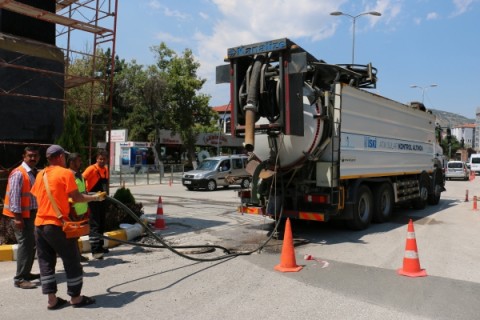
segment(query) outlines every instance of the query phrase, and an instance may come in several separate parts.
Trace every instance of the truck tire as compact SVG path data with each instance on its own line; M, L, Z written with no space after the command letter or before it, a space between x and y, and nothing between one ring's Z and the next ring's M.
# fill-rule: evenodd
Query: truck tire
M353 218L347 221L347 225L350 229L355 230L361 230L365 229L369 226L372 219L373 211L373 200L372 193L370 189L367 185L360 185L356 193L355 203L353 209Z
M420 197L414 200L412 204L414 209L419 210L421 210L425 208L427 203L429 191L429 180L428 176L424 173L422 173L420 177L419 182Z
M393 211L394 205L394 196L391 184L389 183L383 183L376 187L373 191L373 214L372 219L374 222L381 223L388 221L391 217Z
M443 182L443 174L438 170L436 170L435 175L433 188L432 193L429 194L428 199L428 204L433 205L437 205L439 202L441 197L441 193L444 189Z
M215 181L213 180L209 180L207 184L207 189L208 191L212 191L216 190L217 186Z

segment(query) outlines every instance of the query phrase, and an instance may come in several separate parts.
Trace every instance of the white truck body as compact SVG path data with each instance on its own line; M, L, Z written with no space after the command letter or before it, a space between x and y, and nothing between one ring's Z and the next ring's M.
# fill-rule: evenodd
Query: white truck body
M347 179L371 176L385 176L389 175L418 173L424 171L432 171L433 166L435 135L435 117L431 114L421 111L369 92L345 85L338 84L337 88L341 90L338 101L341 112L341 140L340 179Z

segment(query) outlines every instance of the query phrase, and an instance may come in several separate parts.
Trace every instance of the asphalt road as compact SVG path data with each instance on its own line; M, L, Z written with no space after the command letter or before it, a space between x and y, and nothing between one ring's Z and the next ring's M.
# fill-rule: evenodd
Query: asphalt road
M297 263L304 268L296 273L282 273L273 269L280 261L281 240L271 240L260 253L208 262L199 262L183 258L167 250L126 245L113 248L104 261L91 261L85 264L84 294L97 298L97 305L82 309L65 308L54 312L46 310L46 298L39 289L23 290L14 288L12 279L16 262L0 262L0 319L36 318L89 319L303 319L318 317L333 319L479 319L480 274L477 270L480 259L480 211L473 211L472 195L480 194L480 177L471 182L450 181L439 205L416 211L399 209L390 223L372 225L368 230L357 232L346 230L337 224L292 223ZM241 215L235 212L238 201L235 189L223 189L213 192L188 192L180 184L164 185L128 186L138 201L143 203L146 215L155 215L158 198L162 198L166 229L156 233L173 245L219 244L237 253L252 250L263 244L272 230L272 221L259 216ZM410 278L397 275L396 270L402 266L408 219L413 219L421 266L426 269L428 277ZM57 270L59 282L59 296L67 298L63 267L59 259ZM215 252L189 255L195 258L217 258L223 255L220 249ZM464 202L466 189L469 189L469 202ZM303 260L304 255L311 255L314 260ZM34 271L39 269L35 262Z

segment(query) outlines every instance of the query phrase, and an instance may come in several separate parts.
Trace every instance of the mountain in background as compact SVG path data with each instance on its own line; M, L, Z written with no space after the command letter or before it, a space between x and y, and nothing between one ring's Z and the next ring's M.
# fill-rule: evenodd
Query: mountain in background
M428 109L437 117L437 121L440 125L442 127L447 127L451 124L451 127L455 127L459 125L468 124L475 124L475 119L473 118L467 118L461 115L453 113L440 110L432 109Z

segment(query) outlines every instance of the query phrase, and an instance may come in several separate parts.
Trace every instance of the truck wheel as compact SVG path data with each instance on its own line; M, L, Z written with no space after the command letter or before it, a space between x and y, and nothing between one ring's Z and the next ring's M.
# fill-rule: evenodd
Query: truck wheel
M352 220L347 220L347 225L350 229L357 230L361 230L366 229L369 225L371 221L373 212L373 208L372 193L369 187L365 185L361 185L357 191L354 208L353 209L353 216Z
M425 208L427 203L428 198L429 186L429 180L428 176L425 175L427 174L422 174L420 178L419 183L420 197L414 200L413 201L413 208L417 210L421 210Z
M435 174L435 184L432 191L433 192L428 195L428 204L433 205L437 205L439 202L441 197L441 193L444 189L443 184L443 177L441 172L437 170Z
M209 180L207 184L207 189L208 191L212 191L216 190L217 186L215 181L213 180Z
M373 190L373 215L372 220L375 222L382 223L388 221L391 217L393 211L394 203L394 196L391 184L389 183L382 183Z
M243 179L241 183L241 187L246 189L249 188L250 184L250 180L248 178L244 178L246 179Z

